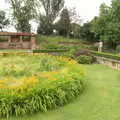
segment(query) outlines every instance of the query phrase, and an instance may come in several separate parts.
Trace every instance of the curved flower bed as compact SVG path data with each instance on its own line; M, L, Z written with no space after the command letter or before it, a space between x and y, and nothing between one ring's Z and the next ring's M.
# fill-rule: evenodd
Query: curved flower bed
M2 68L0 70L0 117L8 117L13 115L17 116L21 115L30 114L40 111L45 112L50 109L54 109L58 107L68 103L73 100L83 91L84 85L83 86L84 74L83 69L78 67L78 65L75 61L65 58L52 56L45 54L36 54L18 53L20 54L14 53L0 53L0 57L1 61L0 64ZM11 64L11 67L7 67L5 66L10 66ZM6 64L6 60L7 62L9 64ZM12 63L10 62L13 61Z

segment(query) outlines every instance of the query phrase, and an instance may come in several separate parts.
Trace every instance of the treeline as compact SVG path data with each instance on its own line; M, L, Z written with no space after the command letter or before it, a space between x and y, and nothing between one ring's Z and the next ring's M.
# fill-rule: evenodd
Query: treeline
M95 34L95 35L99 36L99 39L103 41L108 47L113 48L115 49L116 47L119 48L120 40L120 0L112 0L112 2L110 6L107 6L107 5L103 3L100 7L100 12L99 16L94 18L91 22L91 29Z
M30 21L33 20L34 20L40 24L41 28L42 29L46 29L45 33L51 33L52 29L52 25L54 21L57 17L58 16L60 11L63 9L64 5L64 0L7 0L11 7L9 8L12 9L12 20L14 24L14 28L15 27L17 31L26 32L31 32L31 28ZM0 11L0 29L3 30L9 23L8 21L6 24L5 19L6 19L5 15L5 11Z
M65 5L65 1L63 0L7 0L11 6L12 10L12 21L14 21L14 25L17 31L26 32L31 32L31 28L30 21L32 20L36 20L36 22L40 24L39 25L37 30L38 34L49 35L54 34L63 36L67 37L80 38L84 38L90 42L92 42L103 41L106 46L112 48L118 48L119 50L120 38L120 0L112 0L112 2L110 6L108 6L104 3L100 6L100 10L99 15L89 22L85 23L81 26L81 18L74 9L68 9ZM5 12L1 10L0 15L0 29L3 30L10 22L5 16Z

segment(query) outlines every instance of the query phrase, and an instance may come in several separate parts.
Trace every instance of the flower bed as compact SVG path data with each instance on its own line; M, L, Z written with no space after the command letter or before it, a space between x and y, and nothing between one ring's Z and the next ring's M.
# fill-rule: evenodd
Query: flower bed
M45 112L50 109L54 109L58 107L68 103L73 100L83 91L84 87L84 74L83 69L82 67L78 67L78 65L75 60L74 62L73 60L61 57L53 56L45 54L21 53L0 53L0 60L1 58L0 67L1 65L0 72L0 117L7 117L14 115L16 116L28 114L32 114L39 111Z

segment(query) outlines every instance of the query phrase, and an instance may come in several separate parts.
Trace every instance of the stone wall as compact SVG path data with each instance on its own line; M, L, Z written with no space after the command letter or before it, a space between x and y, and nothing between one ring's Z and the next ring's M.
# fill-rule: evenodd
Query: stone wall
M14 43L4 42L0 42L0 49L31 49L32 47L31 46L31 42L27 42L19 43L15 43L16 45L16 47L11 47L13 46L9 45ZM19 45L20 43L21 45L20 47ZM17 46L18 45L18 48Z
M120 70L120 61L118 60L109 59L104 57L96 57L97 62L101 64L103 64L117 70Z

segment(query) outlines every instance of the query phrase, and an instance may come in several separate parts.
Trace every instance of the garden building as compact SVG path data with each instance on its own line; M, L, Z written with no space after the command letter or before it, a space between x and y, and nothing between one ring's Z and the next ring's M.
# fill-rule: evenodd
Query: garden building
M0 32L0 49L33 49L31 50L36 49L36 39L35 34L29 33L12 32Z

